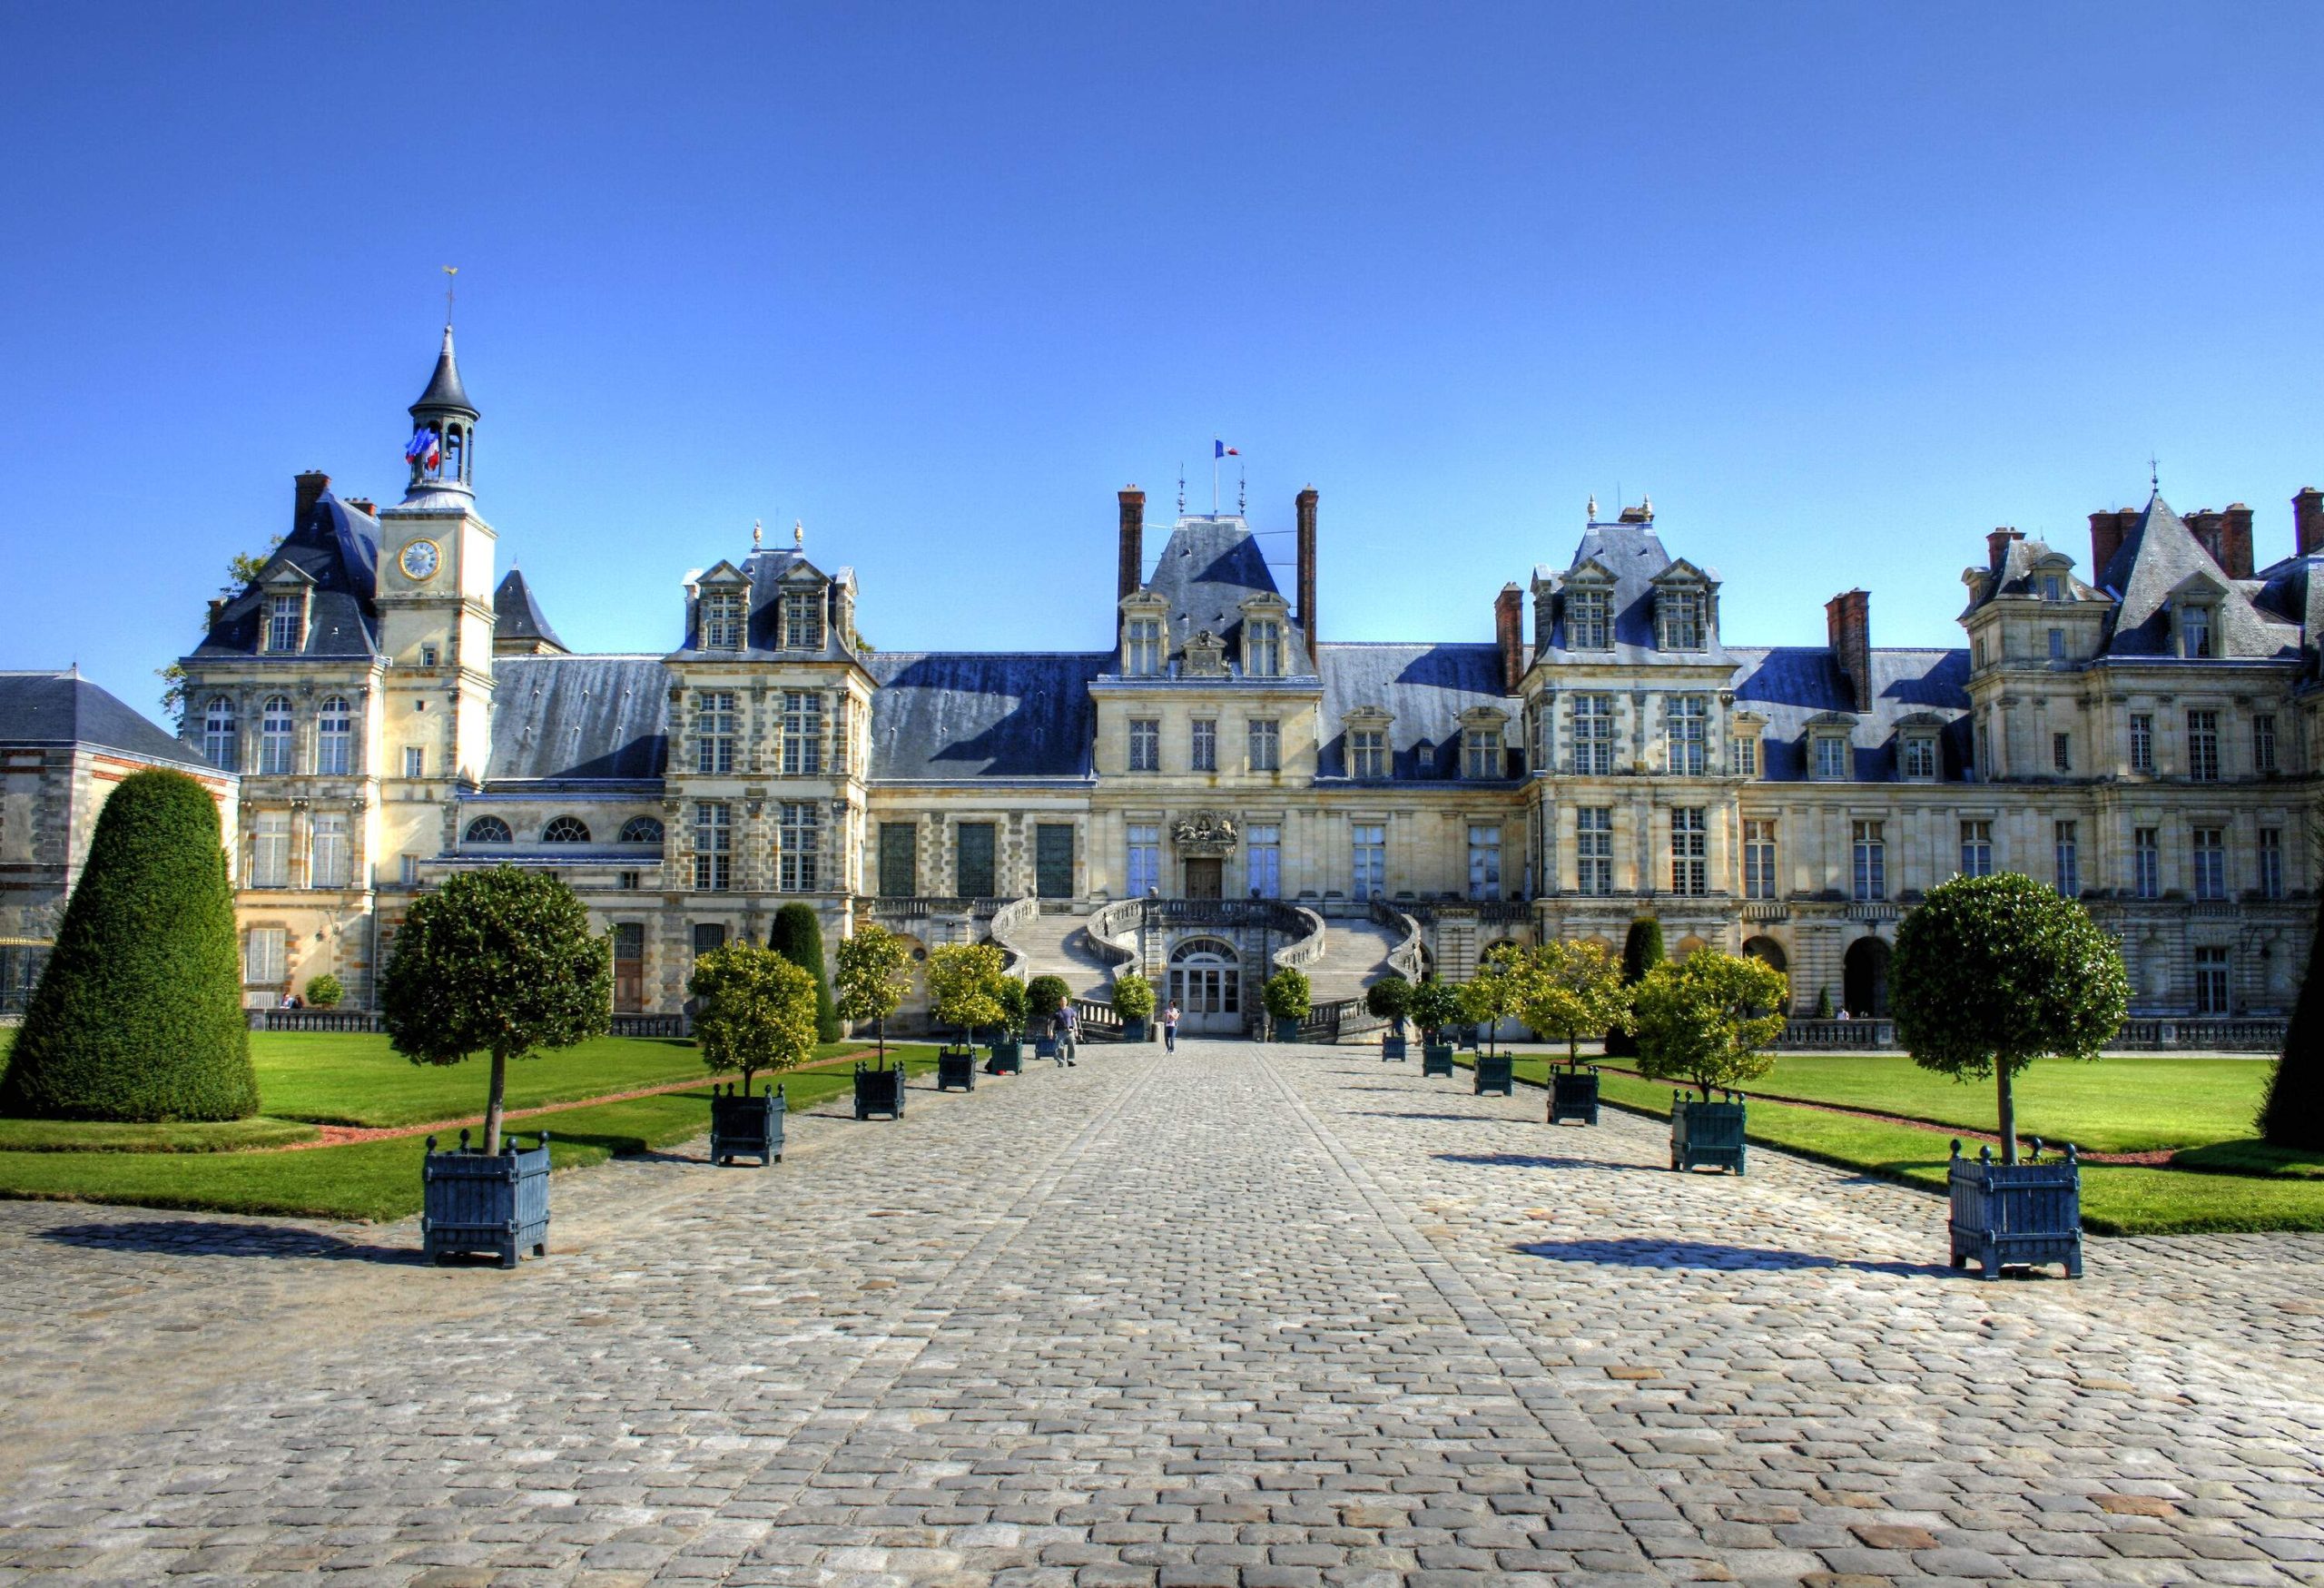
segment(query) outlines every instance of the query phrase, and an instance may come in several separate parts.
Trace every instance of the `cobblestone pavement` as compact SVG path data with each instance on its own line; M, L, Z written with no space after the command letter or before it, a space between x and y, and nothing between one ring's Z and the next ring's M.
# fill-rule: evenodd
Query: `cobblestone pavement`
M706 1168L696 1147L559 1177L552 1258L513 1273L418 1267L416 1232L42 1204L0 1205L0 1582L326 1580L333 1583L1216 1584L2036 1581L2323 1582L2324 1241L2261 1237L2095 1243L2084 1281L1985 1283L1944 1269L1941 1202L1755 1149L1750 1178L1670 1175L1660 1125L1614 1114L1598 1129L1543 1126L1539 1091L1486 1099L1360 1052L1187 1041L1176 1058L1121 1049L948 1099L920 1092L902 1123L797 1118L789 1161L766 1171Z

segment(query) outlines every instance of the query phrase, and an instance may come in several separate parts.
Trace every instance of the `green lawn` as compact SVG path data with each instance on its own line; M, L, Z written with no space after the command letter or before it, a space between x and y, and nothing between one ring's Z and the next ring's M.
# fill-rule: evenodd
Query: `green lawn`
M214 1122L130 1123L94 1121L0 1119L0 1150L163 1153L215 1153L277 1147L316 1138L320 1132L313 1123L262 1117L249 1119Z

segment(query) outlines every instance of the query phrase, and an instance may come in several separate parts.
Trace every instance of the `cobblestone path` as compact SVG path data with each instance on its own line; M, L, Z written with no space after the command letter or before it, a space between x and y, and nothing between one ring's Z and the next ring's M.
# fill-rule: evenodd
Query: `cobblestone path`
M960 1097L919 1093L901 1125L795 1118L790 1161L764 1172L706 1168L696 1147L559 1177L552 1258L513 1273L418 1267L415 1226L372 1229L57 1205L0 1204L0 1582L324 1580L337 1585L546 1583L1472 1584L1733 1580L1836 1584L2004 1579L2133 1583L2324 1582L2324 1241L2286 1237L2096 1243L2085 1281L1984 1283L1945 1270L1940 1201L1755 1149L1750 1179L1669 1174L1662 1126L1614 1114L1597 1130L1542 1126L1539 1092L1487 1100L1358 1051L1187 1042L1177 1056L1115 1049Z

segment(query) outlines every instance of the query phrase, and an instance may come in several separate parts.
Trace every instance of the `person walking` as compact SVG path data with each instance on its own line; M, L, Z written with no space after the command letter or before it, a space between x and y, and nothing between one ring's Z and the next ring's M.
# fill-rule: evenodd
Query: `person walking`
M1057 1016L1058 1051L1066 1066L1078 1066L1078 1015L1069 1002L1061 1006Z
M1174 1000L1166 1006L1162 1021L1166 1052L1175 1052L1176 1038L1180 1012L1177 1005Z
M1050 1016L1047 1023L1047 1034L1049 1040L1053 1060L1056 1066L1061 1068L1067 1066L1067 1026L1064 1010L1060 1008Z

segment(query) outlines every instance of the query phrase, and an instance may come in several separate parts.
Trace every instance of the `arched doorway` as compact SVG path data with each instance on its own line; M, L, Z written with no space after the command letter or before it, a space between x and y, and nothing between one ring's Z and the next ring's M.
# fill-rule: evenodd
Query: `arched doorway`
M1170 957L1167 998L1179 1005L1181 1031L1192 1034L1239 1034L1246 1029L1240 1005L1241 974L1238 954L1231 944L1218 938L1197 937L1177 944Z
M1851 945L1844 957L1844 1006L1852 1016L1862 1018L1886 1018L1888 1013L1888 973L1891 952L1888 943L1876 936L1866 936Z
M1773 938L1763 936L1748 938L1742 945L1742 956L1759 961L1777 972L1787 974L1787 956L1781 943Z

